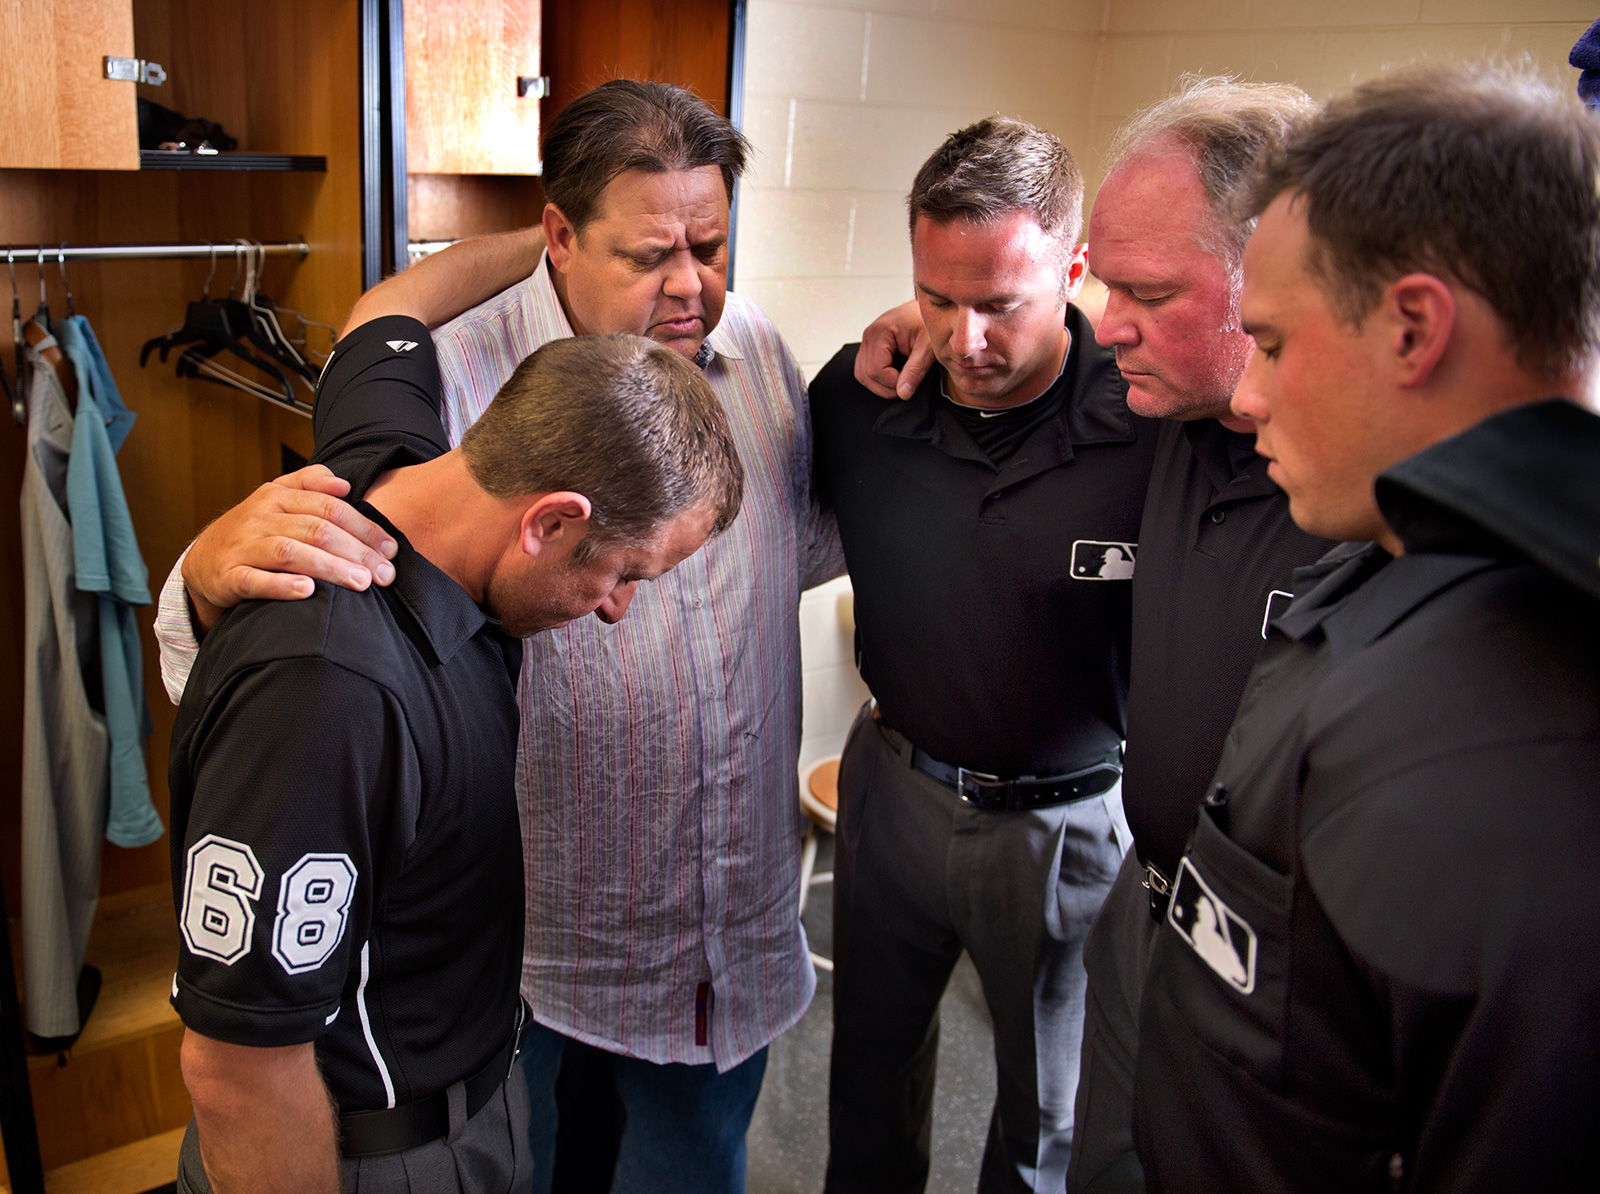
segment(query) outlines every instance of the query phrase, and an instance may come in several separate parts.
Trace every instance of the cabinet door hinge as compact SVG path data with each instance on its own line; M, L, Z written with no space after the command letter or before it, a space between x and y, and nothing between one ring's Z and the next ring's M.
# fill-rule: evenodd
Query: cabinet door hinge
M165 82L167 75L161 64L135 58L111 56L104 56L104 78L120 81L128 81L159 86Z

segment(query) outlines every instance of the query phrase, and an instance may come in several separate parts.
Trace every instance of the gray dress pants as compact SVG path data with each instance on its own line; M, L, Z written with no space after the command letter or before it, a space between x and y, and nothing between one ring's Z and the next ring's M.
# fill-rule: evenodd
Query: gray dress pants
M1152 919L1144 869L1134 852L1129 853L1084 947L1088 985L1081 1072L1076 1103L1077 1138L1066 1181L1069 1194L1143 1194L1143 1173L1132 1143L1133 1081L1137 1052L1140 1002L1158 927Z
M528 1092L520 1070L513 1067L507 1081L470 1119L465 1115L465 1083L449 1087L450 1131L446 1137L402 1152L377 1157L347 1158L342 1163L342 1186L346 1194L524 1194L533 1188L528 1138ZM181 1146L176 1187L179 1194L213 1194L202 1161L195 1122L191 1119Z
M1130 841L1117 787L1098 797L1030 812L986 812L964 804L951 789L909 766L910 744L863 712L852 729L841 766L839 827L835 854L834 1031L830 1081L830 1145L826 1189L835 1194L921 1192L928 1177L940 998L963 947L973 959L993 1021L998 1084L979 1181L979 1191L1061 1191L1072 1144L1072 1121L1084 1007L1083 941Z

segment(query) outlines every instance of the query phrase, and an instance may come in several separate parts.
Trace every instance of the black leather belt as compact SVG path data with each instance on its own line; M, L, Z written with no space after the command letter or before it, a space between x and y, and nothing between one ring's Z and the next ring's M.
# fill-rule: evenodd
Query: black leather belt
M1087 767L1066 774L1045 777L1025 776L1007 779L943 763L912 746L911 766L950 787L969 805L989 811L1023 811L1066 804L1103 794L1119 780L1122 774L1119 751Z
M447 1091L441 1091L433 1095L391 1108L344 1113L340 1114L341 1154L347 1158L378 1156L400 1152L446 1137L450 1129ZM525 1031L525 1020L506 1044L480 1071L465 1080L466 1112L468 1118L476 1114L507 1080Z
M1056 776L1024 776L1007 779L944 763L928 755L885 722L874 698L867 706L873 721L891 736L890 744L901 743L909 752L909 759L898 746L896 751L907 764L953 789L966 804L988 811L1025 811L1075 802L1103 794L1116 784L1122 773L1120 749L1110 752L1105 758L1079 770Z

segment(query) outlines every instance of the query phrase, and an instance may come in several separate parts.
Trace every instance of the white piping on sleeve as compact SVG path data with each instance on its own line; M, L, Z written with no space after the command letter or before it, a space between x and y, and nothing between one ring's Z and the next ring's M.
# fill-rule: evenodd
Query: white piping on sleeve
M390 1075L372 1033L365 997L365 993L369 977L369 942L363 944L360 956L360 979L357 994L358 1013L365 1039L386 1093L386 1106L391 1109L396 1106L395 1092Z

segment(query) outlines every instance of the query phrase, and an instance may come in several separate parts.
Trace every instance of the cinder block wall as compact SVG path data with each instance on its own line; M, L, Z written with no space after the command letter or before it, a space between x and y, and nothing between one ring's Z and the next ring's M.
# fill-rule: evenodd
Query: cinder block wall
M1166 94L1187 70L1291 81L1324 98L1397 63L1527 54L1562 87L1575 87L1577 74L1565 61L1572 44L1600 11L1586 0L749 0L744 126L758 153L741 192L735 284L772 315L809 377L879 312L912 296L904 197L917 167L948 132L994 111L1023 117L1058 134L1083 164L1092 198L1103 172L1101 156L1119 124L1136 109ZM801 611L806 698L802 762L836 752L863 690L850 662L847 633L835 617L841 584L805 595Z

